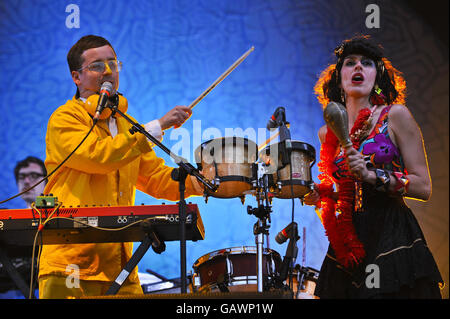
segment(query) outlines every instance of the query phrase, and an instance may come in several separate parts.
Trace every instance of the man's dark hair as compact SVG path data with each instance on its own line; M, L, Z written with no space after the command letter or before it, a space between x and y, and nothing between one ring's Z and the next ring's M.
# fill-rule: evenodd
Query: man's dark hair
M38 164L41 168L42 169L42 173L45 177L47 175L47 171L44 162L40 159L36 157L32 156L28 156L27 158L18 162L17 163L14 169L14 173L16 181L17 184L18 180L18 177L19 171L23 168L27 167L32 163Z
M102 37L94 35L86 35L79 39L72 47L69 51L67 55L67 61L69 66L70 72L80 69L84 61L83 62L82 54L88 49L101 47L109 44L115 55L116 54L112 46L109 41ZM75 95L77 99L80 94L77 86L77 90Z
M87 35L79 39L72 47L69 51L67 55L67 61L69 66L70 72L80 69L84 61L82 57L83 52L87 50L92 48L96 48L108 45L112 48L113 52L115 53L114 49L108 40L102 37L94 35Z

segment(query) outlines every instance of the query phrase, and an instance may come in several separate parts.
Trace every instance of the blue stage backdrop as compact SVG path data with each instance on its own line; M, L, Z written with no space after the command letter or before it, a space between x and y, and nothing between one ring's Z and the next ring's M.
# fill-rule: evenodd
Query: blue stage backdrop
M192 117L180 128L167 131L162 142L194 163L193 151L203 142L215 137L235 135L248 137L258 144L270 137L265 125L277 106L285 107L292 139L310 144L315 148L317 162L320 148L317 131L324 124L321 107L313 93L313 87L320 73L333 60L333 49L344 39L359 33L372 35L386 46L388 55L398 52L397 48L414 51L414 47L402 46L402 34L410 34L403 24L415 15L399 2L377 1L381 16L378 27L367 20L370 1L231 0L127 1L26 1L2 0L0 4L0 116L2 124L0 150L0 201L17 193L13 172L16 162L31 154L45 159L45 136L48 120L53 111L73 96L76 89L70 75L66 60L67 51L82 35L93 34L104 36L111 42L124 66L120 76L120 91L129 100L128 112L142 124L161 117L175 105L189 105L240 56L254 45L254 52L194 108ZM205 228L205 239L187 244L187 267L190 271L195 260L211 251L235 246L255 246L253 227L257 217L247 214L247 205L257 206L255 198L247 195L244 205L239 198L226 199L194 197L187 200L198 205ZM300 230L299 251L296 263L319 269L328 245L323 227L313 207L302 206L299 200L273 199L269 239L266 243L283 257L288 244L279 245L274 241L275 234L291 222L292 209ZM138 266L142 274L148 269L170 278L180 277L179 242L168 242L166 251L159 256L150 249ZM170 203L137 192L135 205ZM20 208L24 205L20 198L4 203L1 208ZM167 165L175 166L163 152L156 148L155 152L166 160ZM403 56L397 55L393 65L404 64ZM429 34L429 29L421 30L423 23L418 20L419 32ZM317 164L312 167L313 179L317 181ZM396 20L392 17L399 14L404 18Z

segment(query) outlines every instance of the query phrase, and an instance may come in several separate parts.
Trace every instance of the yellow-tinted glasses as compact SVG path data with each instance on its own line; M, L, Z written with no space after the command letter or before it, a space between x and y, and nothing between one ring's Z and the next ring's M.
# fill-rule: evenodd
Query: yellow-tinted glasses
M78 70L78 71L82 71L82 70L87 68L90 71L101 73L105 72L105 71L107 67L113 72L120 72L122 68L123 64L121 61L115 60L108 60L106 61L97 61L79 69Z

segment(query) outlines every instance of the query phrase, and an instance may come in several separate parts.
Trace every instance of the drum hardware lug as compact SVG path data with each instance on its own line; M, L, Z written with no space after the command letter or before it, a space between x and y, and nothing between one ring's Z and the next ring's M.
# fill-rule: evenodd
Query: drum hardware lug
M245 202L245 196L240 196L241 202L243 206Z
M280 192L282 189L282 183L280 182L275 183L277 184L277 187Z
M273 277L277 274L275 273L276 267L275 262L272 255L271 257L270 255L270 260L268 262L269 265L269 262L271 267L267 266L268 272L269 273L271 277Z
M226 254L226 259L227 273L227 277L226 279L228 284L231 277L232 279L233 273L234 275L233 263L230 261L229 256L230 255Z
M219 177L215 177L211 182L214 186L220 186L220 179Z
M273 197L274 197L273 193L271 193L269 192L267 197L268 197L269 204L272 205Z
M192 270L188 272L187 278L188 282L188 286L190 289L191 293L197 292L196 285L195 287L195 282L196 274L192 272Z

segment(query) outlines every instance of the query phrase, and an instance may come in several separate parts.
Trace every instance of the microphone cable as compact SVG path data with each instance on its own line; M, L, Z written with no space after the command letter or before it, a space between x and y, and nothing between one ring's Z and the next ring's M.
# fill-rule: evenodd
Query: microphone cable
M92 125L88 132L81 141L69 155L51 172L46 176L36 183L27 189L7 199L0 202L2 204L7 202L31 190L40 184L54 174L78 149L84 142L91 133L94 127L95 127L98 121L94 120ZM31 299L33 295L34 279L34 270L35 272L34 266L35 252L36 242L38 235L42 233L39 231L37 231L33 244L32 249L32 257L31 274L29 295L28 299ZM40 236L41 240L41 244L39 246L39 250L37 254L37 263L38 265L41 253L42 241L42 237ZM59 205L54 211L56 211ZM41 215L39 214L39 215L41 219ZM37 272L37 266L36 269Z
M293 184L293 170L292 155L293 151L291 143L291 148L289 152L288 153L289 161L290 175L290 179L291 201L292 208L291 215L291 222L294 223L295 217L294 211L295 203ZM292 245L292 251L291 253L293 257L292 261L289 263L288 274L288 284L290 289L293 290L293 263L295 262L294 258L295 250L296 245ZM298 240L295 238L290 238L293 240Z
M97 122L98 121L94 120L93 124L88 132L82 140L68 156L51 172L50 173L35 184L27 189L11 197L4 200L0 201L0 205L7 202L22 195L27 192L31 190L40 184L45 180L46 180L56 172L78 149L84 142L90 134L95 126L96 126Z

